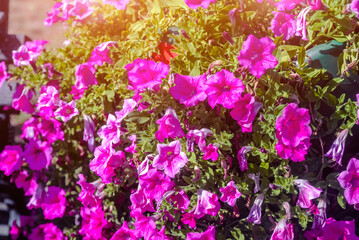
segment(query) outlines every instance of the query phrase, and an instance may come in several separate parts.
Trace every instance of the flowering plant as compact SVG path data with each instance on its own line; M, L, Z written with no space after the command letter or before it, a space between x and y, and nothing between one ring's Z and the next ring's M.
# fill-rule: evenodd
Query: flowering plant
M29 197L28 209L38 209L41 213L33 225L18 221L10 232L38 239L286 239L300 238L318 239L330 231L340 238L352 237L357 240L354 224L359 230L357 168L356 145L348 140L358 133L356 93L344 90L358 70L359 33L358 22L358 1L306 0L139 0L63 0L56 3L44 22L47 27L57 22L66 22L68 38L61 49L44 49L45 41L29 42L13 53L13 61L17 67L8 70L4 64L0 64L0 85L7 81L17 81L18 85L13 98L13 108L30 114L23 126L23 146L6 146L0 156L0 167ZM309 57L309 50L329 42L340 46L334 74L317 59Z

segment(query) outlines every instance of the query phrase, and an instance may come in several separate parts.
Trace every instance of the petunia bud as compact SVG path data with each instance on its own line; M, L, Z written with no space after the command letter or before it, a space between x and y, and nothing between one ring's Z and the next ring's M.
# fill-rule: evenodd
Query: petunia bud
M237 21L237 17L239 13L239 10L236 8L235 8L230 11L229 12L229 18L231 23L234 28L236 27Z
M344 129L344 130L340 132L338 136L332 145L330 149L325 155L326 156L331 158L341 166L342 166L342 159L344 152L345 146L345 142L348 135L348 129Z
M234 43L234 42L232 38L229 33L225 31L224 33L223 31L223 36L225 40L229 42L233 47Z
M255 200L253 204L249 214L247 218L246 218L249 222L253 222L255 224L261 224L261 208L264 198L264 194L259 194Z

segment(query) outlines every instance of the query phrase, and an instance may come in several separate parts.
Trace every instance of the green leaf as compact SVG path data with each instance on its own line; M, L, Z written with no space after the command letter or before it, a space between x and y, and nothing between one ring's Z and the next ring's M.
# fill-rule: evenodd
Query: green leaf
M345 200L343 195L342 194L338 194L337 197L338 204L344 209L346 209L346 200Z

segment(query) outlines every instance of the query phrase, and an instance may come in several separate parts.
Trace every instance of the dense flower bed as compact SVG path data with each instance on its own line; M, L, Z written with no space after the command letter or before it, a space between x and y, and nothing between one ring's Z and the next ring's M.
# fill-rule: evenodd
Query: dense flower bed
M359 111L355 99L337 89L353 73L357 78L359 45L358 28L359 1L340 0L121 0L58 0L43 23L48 26L60 21L66 23L68 39L60 49L45 50L46 41L27 42L13 53L14 68L7 69L4 63L0 63L0 85L7 81L18 81L12 107L29 114L24 124L22 135L24 146L6 146L0 157L0 168L29 198L27 207L40 213L30 221L26 215L12 226L11 237L27 236L30 240L47 239L146 239L302 239L357 239L359 198L359 162L356 151L345 151L348 135L355 135ZM313 68L314 61L306 53L307 49L334 40L345 45L338 57L338 76L327 75L327 68Z

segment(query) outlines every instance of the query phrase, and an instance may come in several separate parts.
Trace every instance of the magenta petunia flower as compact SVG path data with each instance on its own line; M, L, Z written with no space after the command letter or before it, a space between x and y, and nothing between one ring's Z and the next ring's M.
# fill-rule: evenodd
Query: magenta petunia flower
M156 92L159 90L159 86L162 82L162 79L167 77L169 70L169 66L161 62L155 62L151 60L143 59L136 59L131 63L126 65L125 68L127 71L129 84L127 89L133 90L137 92L142 92L146 90L152 90Z
M56 117L60 117L63 122L67 122L68 121L73 117L79 114L79 112L76 108L76 102L73 100L69 103L66 102L61 100L59 103L59 107L54 113L54 114Z
M58 140L64 141L64 133L61 128L62 124L62 123L53 118L49 120L45 119L41 119L41 122L37 124L37 128L44 140L51 144Z
M96 190L96 188L93 184L87 183L85 178L83 174L79 174L78 177L79 177L79 181L76 182L77 184L81 186L81 192L79 193L79 197L76 199L78 200L86 207L90 207L88 208L99 206L97 205L101 202L99 198L96 196L94 194Z
M116 143L120 142L120 137L124 132L122 128L121 127L121 123L120 119L116 118L114 115L110 114L108 116L106 125L102 126L98 131L97 133L102 140L102 145L105 145L109 143L113 143L116 144Z
M85 114L83 114L84 126L83 140L87 142L88 142L88 147L91 152L93 152L95 148L95 125L91 117Z
M38 127L37 127L39 122L38 119L38 118L31 117L31 118L24 122L23 124L21 137L24 139L30 140L31 139L37 139L37 138L39 135Z
M41 170L49 167L51 163L52 159L52 149L51 144L50 146L48 142L42 142L39 140L30 140L28 144L25 145L25 151L23 152L23 156L28 164L30 169L32 170L36 170L40 171Z
M207 80L206 74L198 76L188 76L177 74L175 74L174 78L175 86L170 88L169 91L174 99L178 100L182 104L183 104L187 107L195 106L199 101L204 101L207 97L205 90L206 86L205 84Z
M138 209L143 212L149 211L150 212L155 212L155 211L152 200L148 198L147 197L144 191L141 187L138 187L137 191L131 194L130 197L130 198L132 205L130 208L132 210Z
M281 0L280 2L273 4L277 7L278 11L289 11L293 9L299 4L305 1L306 0Z
M232 180L226 185L228 186L220 188L220 193L221 191L222 195L220 199L221 201L226 202L231 206L233 207L234 206L236 201L241 195L241 194L238 190L238 189L233 180Z
M250 146L245 146L243 147L238 151L237 158L239 162L239 166L241 171L243 172L247 170L248 168L246 156L246 152L247 153L252 150L252 147Z
M175 176L180 170L188 161L186 154L180 150L182 150L181 144L179 140L177 140L167 144L169 145L163 144L157 144L157 150L159 155L156 156L153 161L153 166L160 170L164 170L164 173L168 176L172 178L176 177Z
M261 218L262 214L261 213L261 209L263 202L264 198L264 194L262 193L263 194L259 194L255 200L252 206L249 214L246 219L250 222L252 222L255 224L261 224Z
M34 111L35 110L32 103L30 101L34 94L32 90L27 86L23 85L18 85L13 96L13 100L12 105L14 109L26 112L27 113L32 114Z
M126 221L124 221L120 229L116 231L114 235L112 236L110 240L115 240L132 239L137 239L136 234L135 236L135 231L131 229L129 229Z
M302 39L306 41L308 41L307 34L307 27L306 29L307 24L306 17L310 10L312 10L311 7L306 7L298 14L296 22L296 31L295 35L298 36L302 36Z
M13 62L16 66L21 67L19 66L24 66L29 65L32 60L31 56L26 46L25 45L21 45L17 50L13 50L12 52L12 56Z
M41 204L41 208L43 209L44 218L47 219L51 220L57 218L61 218L64 214L66 207L66 198L65 196L66 194L64 190L58 187L54 186L50 186L46 192L42 202Z
M206 8L204 9L208 8L209 4L211 3L215 3L216 0L184 0L187 6L191 8L192 9L197 9L199 7Z
M130 0L103 0L103 4L113 5L111 6L113 6L119 10L125 10L127 5L128 4Z
M18 188L22 188L24 191L24 195L27 196L32 196L35 192L38 186L37 180L35 175L34 173L30 179L28 179L30 175L28 173L26 170L22 170L24 171L21 171L17 174L13 175L11 179L11 182L15 182L16 187Z
M62 231L55 225L52 223L45 223L47 224L42 224L33 229L31 233L29 234L28 239L31 240L63 240L64 238Z
M114 41L110 41L102 43L101 44L95 47L88 61L87 62L91 64L95 64L101 66L102 66L104 62L111 64L113 64L113 60L108 56L109 54L109 50L108 48L113 46L117 46L117 43Z
M253 35L249 35L247 39L243 44L243 48L240 52L239 56L237 57L239 64L248 69L250 73L254 75L255 77L260 78L266 71L268 69L274 68L278 62L276 58L272 53L275 48L275 44L270 38L266 37L258 39Z
M137 136L135 134L128 137L128 139L132 141L130 142L132 142L130 146L125 148L125 151L133 154L137 152L136 150L137 146L136 142L135 144Z
M6 176L10 176L11 175L16 171L20 170L20 168L22 164L22 153L23 151L20 145L16 145L10 146L11 145L6 145L3 151L1 152L0 157L0 170L3 171Z
M46 86L41 89L41 94L38 99L37 102L36 106L39 111L39 115L43 118L49 119L55 116L53 110L58 106L59 102L59 93L57 89L53 86Z
M351 4L351 8L352 12L356 13L359 18L359 0L352 0Z
M277 118L276 125L276 137L278 141L276 145L276 149L279 156L285 159L290 159L296 162L303 161L305 160L305 156L310 145L310 138L312 131L309 125L310 121L310 116L308 110L304 108L300 108L294 103L289 103L284 109L282 115Z
M288 224L286 223L286 219L281 219L276 226L274 230L270 239L271 240L293 240L294 238L293 226L292 224Z
M91 15L94 11L94 9L93 8L89 6L89 1L85 0L75 0L74 7L69 10L69 14L72 16L76 17L77 19L82 20Z
M207 99L210 106L213 108L218 104L223 105L223 107L229 109L234 107L235 102L237 102L245 88L245 87L242 81L234 76L234 74L224 69L212 76L207 79L206 86L207 84L206 92L208 99Z
M180 190L176 192L172 191L174 192L168 197L167 196L167 201L176 209L177 209L181 210L182 214L189 207L190 203L189 197L187 195L183 190Z
M271 27L268 29L271 29L274 34L275 38L276 37L283 35L283 40L288 40L295 35L296 29L296 23L294 17L294 15L286 13L280 12L271 12L275 15L271 22Z
M1 88L4 82L5 82L9 75L8 75L5 62L4 61L0 63L0 88Z
M294 184L299 188L299 192L297 204L299 206L302 208L308 208L312 206L313 204L311 200L320 197L320 195L322 191L322 189L313 187L307 180L301 179L296 179L295 181L294 179Z
M42 184L38 184L36 189L34 193L31 197L27 205L26 205L28 209L35 209L41 207L41 205L45 196L45 192L44 188Z
M27 49L31 59L32 60L36 59L41 54L42 50L46 49L45 48L44 45L48 43L48 41L40 40L36 40L32 41L26 41L24 45L25 45Z
M196 142L201 150L206 146L206 142L205 140L207 136L212 136L213 134L213 133L210 129L204 128L200 129L202 130L196 130L198 129L192 130L191 130L187 133L186 137L188 141L187 142L187 151L192 152L194 151L194 142Z
M103 211L101 206L95 206L97 207L88 208L82 207L81 210L80 214L82 218L82 223L79 232L84 238L85 239L103 240L102 233L103 228L108 224L107 220L106 220L104 211Z
M185 136L185 135L181 127L179 120L175 111L172 107L168 107L166 111L164 116L160 119L155 122L159 125L159 129L155 134L156 139L161 142L163 142L165 138L171 138L173 139L177 137L181 138Z
M128 98L130 99L125 99L124 102L122 110L114 112L116 116L120 122L130 113L134 110L137 105L137 103L134 99Z
M197 228L196 227L196 222L197 216L195 214L196 207L192 209L188 212L183 214L182 217L181 221L185 224L192 228L193 229Z
M348 129L345 129L340 132L329 150L325 155L326 156L331 158L337 163L341 166L342 166L342 158L344 154L345 145L346 139L348 135Z
M84 63L76 66L75 70L75 74L76 80L75 87L78 89L87 89L88 87L89 86L98 84L97 80L95 76L95 72L96 70L95 66L91 63Z
M135 232L134 232L137 237L136 239L140 239L140 238L144 237L144 239L149 239L149 235L150 236L156 232L156 224L154 220L150 217L144 216L141 211L142 210L137 209L136 210L132 210L130 214L131 217L135 218Z
M212 144L212 143L207 146L203 147L202 150L204 152L203 159L205 160L209 160L209 159L213 161L217 161L219 156L218 151L218 144Z
M359 203L359 160L355 158L351 158L349 162L345 171L341 172L339 176L338 175L338 180L341 186L344 190L344 195L348 203L352 205L355 204Z
M187 233L187 237L186 240L215 240L215 227L213 226L209 226L207 230L205 232L201 233L193 232Z
M319 213L314 214L314 218L313 222L312 229L322 229L325 224L327 219L326 210L327 208L326 199L322 198L319 202L317 206L318 212Z
M252 132L252 124L256 115L257 115L258 111L262 108L263 104L259 102L256 102L254 98L250 94L246 93L243 97L240 96L238 100L234 105L234 107L230 114L233 119L237 121L237 123L241 126L242 132Z
M123 163L125 160L125 154L121 151L117 151L117 152L112 148L111 144L106 144L108 145L102 145L96 148L94 154L94 158L90 163L90 169L96 173L97 175L101 177L101 178L104 183L110 183L112 182L112 178L116 175L115 170L120 167L121 167Z
M167 236L165 233L165 226L162 226L161 230L159 232L157 229L149 235L147 235L148 239L149 240L171 240L172 238Z
M147 173L140 176L139 179L139 184L144 190L147 198L152 199L156 199L154 200L159 201L167 191L171 190L174 186L174 182L167 176L162 172L158 171L156 170L158 169L152 169L147 172Z
M218 196L217 195L206 190L201 189L197 189L197 207L195 212L194 213L196 216L196 218L200 218L207 214L212 216L216 216L221 206L218 200Z

